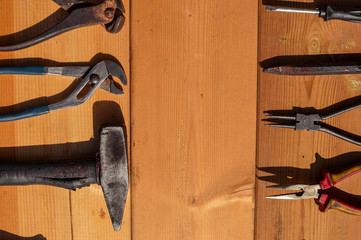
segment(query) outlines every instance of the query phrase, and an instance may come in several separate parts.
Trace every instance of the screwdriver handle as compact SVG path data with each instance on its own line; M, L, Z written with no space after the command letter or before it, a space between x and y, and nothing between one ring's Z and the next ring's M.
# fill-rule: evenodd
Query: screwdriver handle
M316 200L319 204L319 210L322 212L326 212L327 210L334 209L341 211L348 214L359 216L361 216L361 208L353 206L333 196L328 194L322 193L318 199Z
M333 20L340 20L352 22L357 23L361 23L361 9L337 9L333 8L330 6L326 6L320 10L320 15L318 15L326 21Z
M320 181L320 185L322 190L328 189L332 187L338 183L348 178L357 173L361 172L361 163L357 163L349 167L338 170L331 173L325 169L322 169L321 172L322 176L322 180Z

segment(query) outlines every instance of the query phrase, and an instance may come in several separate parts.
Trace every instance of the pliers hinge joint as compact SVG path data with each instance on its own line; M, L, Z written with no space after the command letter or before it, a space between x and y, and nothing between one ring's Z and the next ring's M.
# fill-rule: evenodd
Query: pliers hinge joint
M316 114L309 114L311 115L303 114L296 114L296 125L295 130L305 130L313 132L316 131L320 130L321 126L316 123L321 120L321 119L320 115Z

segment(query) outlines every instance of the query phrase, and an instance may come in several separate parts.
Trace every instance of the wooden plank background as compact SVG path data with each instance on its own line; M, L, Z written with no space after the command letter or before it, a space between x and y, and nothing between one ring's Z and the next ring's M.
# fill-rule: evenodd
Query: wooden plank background
M150 4L136 0L132 4L131 38L132 72L131 99L132 109L131 123L132 135L132 234L132 239L253 239L254 179L256 104L257 2L249 0L243 1L218 0L180 1L159 0Z
M323 133L297 132L287 129L265 127L262 120L266 115L263 111L274 110L291 110L295 107L322 109L341 101L361 95L361 77L357 75L290 77L265 74L259 69L258 103L259 109L257 150L258 154L257 160L256 217L255 239L318 239L360 239L360 230L361 224L358 217L349 215L333 210L326 213L319 212L316 204L312 199L299 201L273 200L265 199L265 196L279 194L283 192L264 188L269 185L303 183L316 183L321 168L326 167L335 168L359 160L361 155L359 147ZM338 56L333 54L361 53L361 40L358 33L361 32L361 25L339 21L323 22L323 20L311 15L266 12L260 1L259 38L259 63L270 64L264 61L277 56L302 55L323 55L325 56L295 57L272 59L273 63L299 62L310 61L317 62L323 60L333 61L344 60L359 60L359 55ZM356 110L327 121L328 123L354 133L361 133L361 127L358 123L361 111ZM358 183L361 177L357 175L338 186L341 190L357 195L361 194L361 187ZM359 5L359 1L327 1L337 6L350 7ZM302 1L307 4L292 5L296 7L310 7L311 1ZM277 3L279 1L263 1L263 3ZM356 100L360 101L359 96Z
M0 207L0 239L8 239L10 233L26 237L38 235L36 239L42 239L39 234L48 239L130 239L131 219L131 200L129 195L121 232L114 232L100 186L93 185L74 192L57 188L41 186L13 187L0 187ZM0 157L1 161L65 161L94 157L98 147L97 139L99 127L105 124L126 124L129 140L130 110L130 93L129 86L124 87L125 96L112 95L102 90L97 91L91 99L83 105L74 108L58 111L47 115L15 122L0 124ZM55 66L67 64L71 65L92 63L113 57L121 63L129 79L129 1L123 1L126 9L126 24L120 33L114 35L107 33L103 27L95 26L72 31L30 48L14 52L0 53L0 66L19 65L46 65ZM1 76L0 113L18 111L44 104L53 103L65 97L75 87L73 78L52 76ZM2 36L20 31L41 21L59 8L54 2L39 0L24 1L20 0L3 0L0 6L2 12L0 34ZM19 34L14 39L0 38L0 44L19 40L28 34ZM54 18L48 24L52 24L58 19ZM34 30L48 26L43 24ZM60 13L57 17L64 15Z

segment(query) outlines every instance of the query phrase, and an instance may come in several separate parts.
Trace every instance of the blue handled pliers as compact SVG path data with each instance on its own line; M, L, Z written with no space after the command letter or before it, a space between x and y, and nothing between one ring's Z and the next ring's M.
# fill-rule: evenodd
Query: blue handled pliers
M49 113L53 111L72 107L80 105L87 101L94 93L99 88L107 91L113 94L123 94L123 91L116 86L112 77L113 76L118 78L125 85L127 85L127 81L126 76L121 66L111 61L103 61L93 66L75 66L53 67L41 67L37 66L27 67L4 67L0 68L0 75L8 74L27 75L57 75L77 77L82 79L82 80L72 93L66 98L59 102L44 106L42 106L16 113L0 115L0 122L9 122L42 115Z

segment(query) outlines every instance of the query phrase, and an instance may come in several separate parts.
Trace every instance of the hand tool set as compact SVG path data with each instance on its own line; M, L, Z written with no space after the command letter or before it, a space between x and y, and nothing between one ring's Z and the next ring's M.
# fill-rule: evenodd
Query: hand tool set
M310 185L304 184L270 186L266 188L282 190L299 191L292 193L266 197L270 199L282 199L293 200L314 198L319 207L320 212L324 212L330 209L336 209L354 215L361 215L361 207L348 202L342 198L333 194L333 187L340 182L361 171L361 164L357 164L343 169L339 169L335 171L321 170L321 181L317 184ZM356 135L337 128L322 121L352 110L361 107L361 102L353 104L329 111L326 114L325 111L314 111L311 113L307 113L308 109L302 109L296 108L292 111L276 110L278 111L267 111L268 114L264 120L270 122L265 126L284 128L288 128L296 130L319 131L327 133L348 142L361 146L361 136ZM321 75L360 74L361 74L361 67L359 63L353 62L327 62L321 63L294 64L274 64L274 66L266 66L262 72L280 75L300 76ZM284 7L267 6L265 10L292 13L300 13L313 14L322 18L326 21L331 20L342 20L357 23L361 23L361 9L344 9L336 8L327 5L316 9L303 9Z
M101 130L99 154L94 160L86 159L68 163L44 163L36 162L32 164L26 164L0 163L0 186L13 185L48 185L73 190L93 184L97 184L102 187L104 196L110 217L115 231L120 231L129 186L128 173L128 163L125 133L122 127L106 127ZM70 95L58 102L20 112L0 115L0 122L10 122L42 115L58 110L74 107L84 103L100 88L112 94L121 95L123 91L120 85L112 77L116 77L123 85L127 85L127 78L121 66L113 61L106 60L99 62L93 66L64 66L58 67L46 66L18 66L0 67L0 75L16 74L21 75L47 75L70 76L80 79L79 83ZM15 51L33 46L68 31L83 27L100 24L110 33L119 33L125 22L124 7L120 0L105 0L101 1L85 0L52 0L67 12L67 16L62 20L49 29L21 42L5 46L0 46L0 51Z

